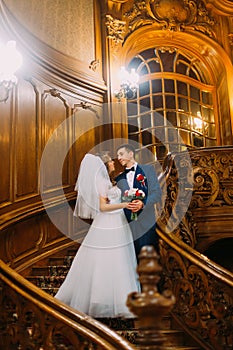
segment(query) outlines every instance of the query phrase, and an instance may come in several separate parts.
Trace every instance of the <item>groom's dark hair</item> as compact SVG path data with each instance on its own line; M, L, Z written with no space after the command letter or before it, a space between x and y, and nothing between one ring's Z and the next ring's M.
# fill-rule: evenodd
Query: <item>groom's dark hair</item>
M120 149L123 148L125 148L128 152L131 151L133 152L135 158L135 149L133 145L128 143L124 143L126 144L123 144L117 147L116 152Z

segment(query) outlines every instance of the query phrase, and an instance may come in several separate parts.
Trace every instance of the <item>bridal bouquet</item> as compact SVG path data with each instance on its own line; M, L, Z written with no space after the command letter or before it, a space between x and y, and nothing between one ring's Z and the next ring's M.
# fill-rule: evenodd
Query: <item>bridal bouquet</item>
M137 188L130 188L130 189L125 191L123 196L122 199L124 201L128 202L132 202L134 200L143 200L145 197L145 193L141 190ZM137 220L137 214L136 212L132 212L131 215L131 220Z

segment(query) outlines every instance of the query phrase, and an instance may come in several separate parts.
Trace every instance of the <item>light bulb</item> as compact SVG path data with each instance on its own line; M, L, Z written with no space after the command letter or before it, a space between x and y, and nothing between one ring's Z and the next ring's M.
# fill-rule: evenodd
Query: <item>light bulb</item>
M16 42L14 41L8 41L6 45L1 47L0 62L0 70L1 80L11 80L11 76L13 81L15 78L14 73L19 69L22 64L22 56L18 51L16 48Z
M130 80L131 84L136 86L139 80L139 76L136 72L134 68L132 68L131 71L130 76Z

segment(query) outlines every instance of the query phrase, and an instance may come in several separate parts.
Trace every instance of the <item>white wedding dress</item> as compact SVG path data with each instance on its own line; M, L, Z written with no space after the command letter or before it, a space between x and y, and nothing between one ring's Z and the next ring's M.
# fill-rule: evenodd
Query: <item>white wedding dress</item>
M140 291L140 285L136 271L137 264L132 234L126 219L123 209L119 209L111 212L98 212L85 238L76 255L66 278L55 297L60 300L76 309L85 313L95 318L111 317L125 317L129 318L135 316L127 309L126 302L128 294L134 291L136 292ZM108 191L107 195L110 203L119 203L121 199L121 190L114 185Z

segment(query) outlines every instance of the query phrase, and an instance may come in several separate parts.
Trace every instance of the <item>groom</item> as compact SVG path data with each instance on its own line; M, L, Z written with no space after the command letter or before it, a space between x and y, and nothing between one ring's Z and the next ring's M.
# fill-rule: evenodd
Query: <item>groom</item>
M130 188L137 188L141 190L145 193L145 198L143 200L135 200L130 205L130 209L124 209L126 217L130 225L134 239L134 243L137 259L142 247L146 245L153 245L158 253L158 237L155 231L156 222L154 205L161 202L161 190L154 167L151 165L139 165L135 160L135 148L130 144L123 144L117 148L117 154L118 160L125 170L116 177L117 186L121 189L122 195ZM135 212L139 215L137 220L131 220L131 212Z

